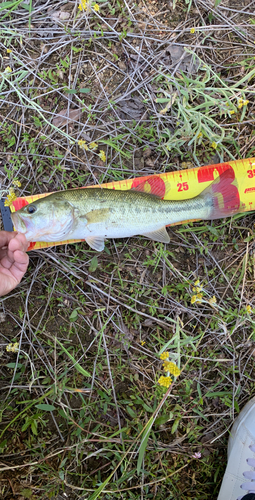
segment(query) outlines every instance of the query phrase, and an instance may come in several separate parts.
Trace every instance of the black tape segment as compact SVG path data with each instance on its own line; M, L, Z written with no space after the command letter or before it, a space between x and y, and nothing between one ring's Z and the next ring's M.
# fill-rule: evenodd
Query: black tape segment
M4 230L9 231L11 231L10 232L14 230L13 228L13 224L12 224L10 208L9 207L4 205L5 200L4 199L0 199L0 209L2 217Z

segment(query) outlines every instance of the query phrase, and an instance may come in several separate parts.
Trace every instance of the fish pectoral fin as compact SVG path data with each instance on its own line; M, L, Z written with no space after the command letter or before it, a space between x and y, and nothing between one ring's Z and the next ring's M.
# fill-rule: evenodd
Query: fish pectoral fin
M99 236L93 236L85 238L85 240L87 243L91 248L100 252L104 250L104 238Z
M96 209L89 212L83 215L79 216L80 219L86 219L87 223L87 224L98 223L106 221L109 218L110 210L109 208L106 208L102 209Z
M157 230L150 232L141 234L153 240L158 241L164 243L168 243L170 242L170 238L166 230L165 226L163 226L163 227Z

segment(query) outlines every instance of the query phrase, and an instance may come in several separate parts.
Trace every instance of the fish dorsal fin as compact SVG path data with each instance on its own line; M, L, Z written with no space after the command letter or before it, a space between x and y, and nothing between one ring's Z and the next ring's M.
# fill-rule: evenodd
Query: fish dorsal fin
M92 237L87 237L85 240L90 247L95 250L100 252L104 250L104 238L99 236L90 236Z
M153 195L159 198L167 197L171 191L171 187L169 183L166 184L163 179L157 176L152 176L136 185L137 186L132 186L132 190L140 192L145 192L145 193Z
M164 226L160 228L161 229L141 234L155 241L158 241L164 243L168 243L170 242L170 238L166 230L165 226Z
M108 219L110 213L110 209L108 208L104 208L106 209L96 209L89 212L83 215L79 216L79 218L85 219L87 220L87 224L98 223L100 223Z

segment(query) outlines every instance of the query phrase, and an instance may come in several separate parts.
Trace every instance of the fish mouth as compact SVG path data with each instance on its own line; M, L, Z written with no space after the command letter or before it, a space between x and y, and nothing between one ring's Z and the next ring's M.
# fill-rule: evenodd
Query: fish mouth
M27 232L27 228L25 223L21 216L14 212L15 213L11 213L11 217L14 227L15 230L19 232L24 234Z

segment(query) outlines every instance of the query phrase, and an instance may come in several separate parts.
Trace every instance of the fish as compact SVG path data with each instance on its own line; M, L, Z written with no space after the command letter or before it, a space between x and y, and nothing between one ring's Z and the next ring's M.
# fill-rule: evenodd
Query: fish
M177 201L162 199L162 192L158 191L157 184L153 185L153 177L150 183L153 194L144 192L144 183L139 185L135 188L127 190L120 190L96 187L70 189L53 193L31 203L11 214L12 221L16 230L24 235L29 242L60 242L72 239L85 240L91 248L100 252L104 249L105 239L110 238L123 238L141 235L163 243L170 243L170 238L166 229L166 225L193 219L212 220L232 215L240 210L236 197L236 192L233 188L230 170L226 170L198 195L192 198Z

